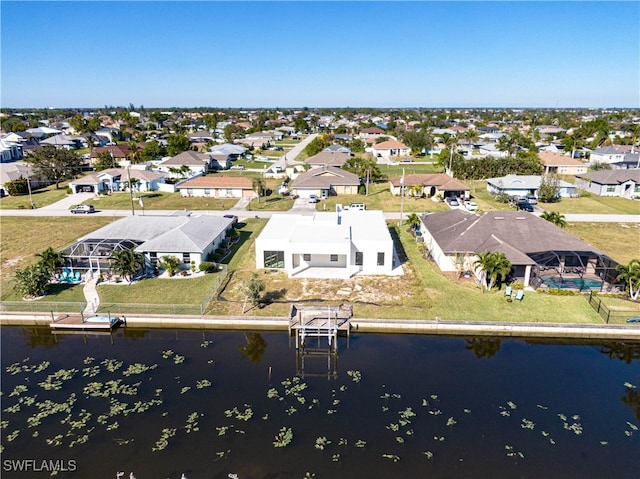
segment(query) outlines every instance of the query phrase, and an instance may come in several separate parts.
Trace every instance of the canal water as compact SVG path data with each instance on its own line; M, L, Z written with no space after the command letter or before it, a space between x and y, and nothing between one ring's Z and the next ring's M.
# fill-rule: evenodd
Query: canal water
M2 384L2 478L48 478L56 464L60 470L52 475L65 478L116 478L120 471L139 479L226 478L235 473L239 479L314 478L638 478L640 459L640 344L589 343L393 335L358 334L339 341L337 354L329 354L324 343L299 355L287 333L145 330L128 329L109 335L54 335L42 328L3 328L1 332Z

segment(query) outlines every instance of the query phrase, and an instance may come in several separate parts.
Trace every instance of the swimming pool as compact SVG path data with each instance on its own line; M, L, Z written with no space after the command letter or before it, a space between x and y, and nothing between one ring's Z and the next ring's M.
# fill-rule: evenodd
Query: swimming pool
M600 280L585 278L563 278L559 276L541 276L542 283L550 288L559 289L576 289L581 290L600 289L602 285L602 281Z

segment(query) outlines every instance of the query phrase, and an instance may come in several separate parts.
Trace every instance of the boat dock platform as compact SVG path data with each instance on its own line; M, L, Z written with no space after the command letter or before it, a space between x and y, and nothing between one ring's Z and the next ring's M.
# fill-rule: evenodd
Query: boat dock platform
M296 349L304 349L306 338L317 338L318 344L323 338L327 339L329 349L335 350L337 347L337 338L339 334L343 335L348 337L350 332L350 320L352 316L352 307L343 305L337 306L313 305L296 305L292 305L289 324L289 334L296 336Z
M84 315L74 315L64 314L53 318L50 324L50 328L55 332L77 331L94 332L111 332L122 324L126 324L126 320L122 318L107 316L96 316L84 317Z

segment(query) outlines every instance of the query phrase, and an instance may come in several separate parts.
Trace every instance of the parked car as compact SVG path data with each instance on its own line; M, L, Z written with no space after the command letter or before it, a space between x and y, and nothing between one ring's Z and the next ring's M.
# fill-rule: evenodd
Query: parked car
M246 167L243 165L234 165L230 167L230 170L246 170Z
M315 194L311 194L308 198L308 203L317 203L318 201L318 199L316 195Z
M516 205L516 209L529 212L533 212L534 210L533 206L527 201L519 201Z
M458 200L454 197L449 197L445 200L451 207L455 207L459 206L459 204Z
M228 218L233 220L232 222L235 226L238 222L238 216L230 214L226 214L225 216L224 214L224 218Z
M73 214L85 214L94 213L95 209L93 205L78 205L73 207L70 211Z
M412 163L415 161L411 158L405 158L400 161L402 163Z
M526 195L526 199L531 205L535 205L538 203L536 197L532 195L528 195L527 197Z
M466 201L464 205L467 210L470 211L477 211L478 209L478 204L472 201Z
M361 203L351 203L348 208L350 210L355 210L364 211L366 208L365 204Z

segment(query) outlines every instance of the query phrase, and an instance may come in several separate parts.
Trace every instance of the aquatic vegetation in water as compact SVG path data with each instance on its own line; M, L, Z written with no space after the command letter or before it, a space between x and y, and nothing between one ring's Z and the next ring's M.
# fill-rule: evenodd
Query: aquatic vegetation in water
M315 444L315 448L319 450L323 450L333 441L331 441L324 436L323 436L316 438Z
M430 451L426 451L422 453L426 456L427 459L431 460L433 457L433 453Z
M522 420L521 427L524 429L534 430L535 426L534 422L526 419L527 418L523 418Z
M166 350L162 351L162 355L163 359L167 359L173 356L174 352L173 351L169 349L170 350Z
M293 436L292 428L282 427L278 433L275 437L275 439L273 443L274 447L278 447L279 448L288 446L292 442Z
M175 435L177 428L164 428L161 435L160 439L157 441L152 449L153 452L164 450L168 445L169 439Z
M123 361L119 361L114 359L105 359L99 364L102 364L109 372L113 373L115 372L123 366Z
M505 445L506 455L509 457L515 457L524 458L524 454L520 451L516 451L513 446L507 445Z
M88 365L94 361L95 359L94 357L88 356L83 360L83 364Z
M187 418L185 429L187 433L195 432L199 431L198 423L197 418L204 415L197 412L192 412Z
M358 448L364 448L366 445L366 441L360 439L356 441L355 446Z
M127 370L123 371L122 375L127 376L142 374L147 371L155 369L157 367L157 363L150 366L145 364L139 363L135 363L128 366Z
M342 456L338 453L332 455L332 461L335 462L339 462L341 457Z
M83 368L83 377L93 377L97 376L100 372L100 367L98 366L93 366L89 367Z
M384 453L386 454L382 454L382 456L383 458L392 460L395 463L399 461L400 459L400 457L396 455L392 454Z
M177 364L182 364L185 360L185 356L177 355L175 355L174 358L174 363Z
M225 416L231 418L229 417L234 417L239 420L248 421L253 415L253 411L251 405L247 404L244 404L244 409L242 412L237 406L229 410L225 410Z
M184 394L190 390L191 388L191 386L185 386L181 388L181 390L180 394Z
M226 450L228 451L220 451L216 452L216 455L217 459L215 460L220 460L225 458L226 457L230 454L231 450Z
M218 436L222 436L225 435L229 428L233 426L219 426L221 427L216 427L216 429L218 432Z
M206 348L211 344L214 342L209 340L205 340L199 345L203 348Z
M209 380L205 379L201 379L203 380L198 380L196 383L196 387L197 389L201 389L206 387L210 387L212 383Z
M354 370L348 370L347 373L348 376L351 377L353 382L358 383L362 380L362 375L360 371Z

